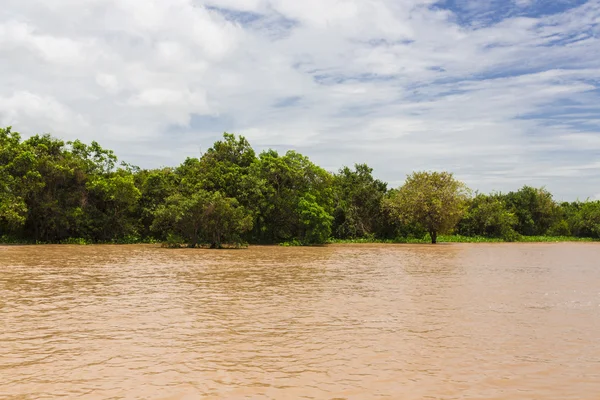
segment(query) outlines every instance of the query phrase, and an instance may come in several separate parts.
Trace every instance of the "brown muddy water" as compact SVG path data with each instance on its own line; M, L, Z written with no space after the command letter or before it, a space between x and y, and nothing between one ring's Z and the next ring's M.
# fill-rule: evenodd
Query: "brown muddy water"
M323 399L600 399L600 244L564 244L343 245L315 248L252 247L247 250L170 250L152 246L0 246L0 398L5 399Z

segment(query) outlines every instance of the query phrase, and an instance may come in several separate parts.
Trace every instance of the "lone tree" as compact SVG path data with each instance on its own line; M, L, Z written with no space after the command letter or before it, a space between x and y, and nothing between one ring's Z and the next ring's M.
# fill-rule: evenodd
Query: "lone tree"
M388 201L387 205L393 213L405 223L421 225L430 235L432 244L437 243L438 234L447 232L453 229L459 221L466 209L467 203L470 196L470 191L465 184L455 179L451 173L445 172L415 172L408 176L405 183Z

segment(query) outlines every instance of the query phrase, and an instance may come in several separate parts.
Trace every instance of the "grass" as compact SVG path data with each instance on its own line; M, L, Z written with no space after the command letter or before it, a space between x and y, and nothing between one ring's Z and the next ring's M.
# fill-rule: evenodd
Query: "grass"
M335 244L380 243L396 243L419 244L425 244L432 243L428 235L422 238L399 238L392 240L390 239L384 240L368 238L348 239L331 239L328 243ZM522 236L513 242L539 243L548 242L548 243L565 242L589 242L598 241L598 239L588 238L582 238L566 236ZM438 235L438 243L505 243L508 242L500 238L492 238L477 236L445 235Z
M83 238L70 238L55 242L36 241L32 240L26 240L11 236L3 235L0 238L0 244L25 245L35 245L58 244L81 245L104 244L156 244L161 242L152 238L146 238L142 239L135 236L127 236L122 238L109 241L94 241Z
M592 242L599 241L599 239L591 238L584 238L565 236L523 236L517 241L522 242Z
M367 238L345 239L339 239L331 238L326 244L392 244L396 243L415 244L426 244L430 243L430 237L427 235L422 238L377 239L372 237ZM84 238L69 238L58 243L61 244L72 244L79 245L102 244L156 244L161 242L151 238L141 239L134 236L130 236L119 240L100 242L94 242ZM578 242L593 242L600 241L600 239L565 236L521 236L513 242L537 243ZM490 238L478 236L444 235L438 236L438 243L502 243L508 241L498 238ZM21 245L44 244L56 244L51 243L28 241L5 235L0 236L0 244L17 244ZM296 240L278 244L285 247L301 246L304 244ZM182 247L179 243L175 247Z

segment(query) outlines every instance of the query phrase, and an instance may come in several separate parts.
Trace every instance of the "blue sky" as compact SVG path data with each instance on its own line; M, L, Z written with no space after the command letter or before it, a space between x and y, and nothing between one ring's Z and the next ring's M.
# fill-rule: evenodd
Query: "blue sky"
M84 2L72 0L3 0L0 17L0 125L11 125L25 135L48 132L65 139L97 140L116 151L121 158L144 167L175 165L207 148L226 131L245 135L256 149L298 150L329 170L364 161L374 168L376 176L397 187L412 170L449 170L479 191L514 190L525 184L548 187L559 199L600 198L600 0L302 0L89 0Z

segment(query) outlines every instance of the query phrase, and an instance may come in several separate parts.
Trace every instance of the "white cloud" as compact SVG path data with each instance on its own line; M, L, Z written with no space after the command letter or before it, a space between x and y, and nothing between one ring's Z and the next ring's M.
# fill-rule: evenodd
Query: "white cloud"
M600 137L599 101L600 54L600 1L594 0L555 15L518 17L521 8L535 9L539 1L514 0L514 17L490 23L495 2L459 1L466 13L440 8L445 3L428 0L218 0L106 0L80 1L4 0L0 18L0 122L24 133L52 132L61 137L100 141L128 160L147 167L178 163L211 145L223 129L244 134L258 147L296 148L331 170L355 162L369 162L378 176L396 186L412 169L450 169L476 188L510 190L523 184L546 185L561 198L592 197L600 181L595 165ZM474 18L485 14L485 23L477 20L460 25L461 18Z
M96 82L110 94L116 94L119 90L119 84L117 78L113 75L100 73L96 75Z
M84 128L89 128L87 122L82 116L77 114L56 99L48 96L42 96L25 91L13 92L10 96L4 97L0 96L0 124L4 126L9 125L26 128L40 133L59 132L63 131L70 140L70 134L79 129ZM65 133L63 128L69 126Z
M527 7L532 5L536 0L513 0L516 5L520 7Z

